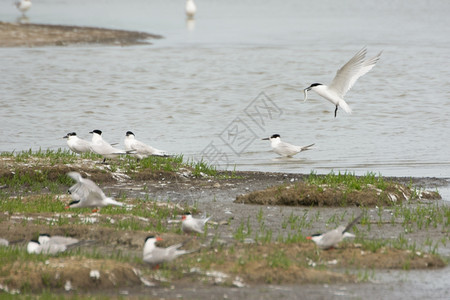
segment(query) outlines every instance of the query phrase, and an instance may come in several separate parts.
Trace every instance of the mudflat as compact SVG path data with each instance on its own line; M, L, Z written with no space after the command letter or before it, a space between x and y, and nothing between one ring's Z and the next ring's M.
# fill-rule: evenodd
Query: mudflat
M89 27L56 25L36 24L28 24L0 22L0 47L30 47L53 46L60 46L82 44L91 44L114 45L123 46L143 44L151 44L150 39L159 39L163 36L142 32Z
M294 299L301 290L306 295L333 296L333 289L323 289L324 284L336 287L349 286L358 295L363 295L372 277L390 270L406 272L420 269L440 277L447 269L450 207L435 193L447 181L436 178L374 178L379 189L391 190L396 199L380 195L380 202L363 202L373 192L375 183L368 183L370 193L362 186L363 196L353 190L346 192L341 184L325 183L327 175L248 172L209 172L182 163L176 167L176 158L150 158L137 162L133 157L102 164L99 157L81 157L65 154L54 157L30 154L22 156L3 155L0 165L1 193L0 236L12 242L11 246L2 248L0 283L5 290L22 293L49 290L56 293L74 293L90 295L150 295L154 297L223 298L225 294L235 297L247 296L251 299L263 299L281 295ZM108 194L129 207L106 207L95 213L88 209L63 209L72 199L65 191L73 182L65 174L69 171L76 171L93 180ZM151 234L162 236L161 247L183 242L183 248L193 252L154 269L142 262L142 250L145 237ZM41 233L74 237L85 242L58 256L28 255L25 250L27 242ZM357 238L344 241L333 250L319 250L306 236L345 225L362 213L364 217L350 230ZM189 210L195 215L213 215L203 234L185 235L180 230L180 214ZM299 199L312 192L321 194L319 202L303 205ZM398 185L405 198L390 189ZM371 296L386 296L390 291L379 291ZM415 295L411 290L404 293L405 297Z

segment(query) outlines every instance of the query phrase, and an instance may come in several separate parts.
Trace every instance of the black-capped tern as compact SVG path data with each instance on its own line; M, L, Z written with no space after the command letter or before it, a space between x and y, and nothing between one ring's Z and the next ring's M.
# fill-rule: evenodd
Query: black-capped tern
M171 261L181 255L187 254L193 251L182 250L178 249L184 244L177 244L170 246L166 248L157 247L156 244L157 241L162 241L162 238L151 235L146 238L143 250L143 261L155 267L162 263Z
M92 151L91 150L91 142L79 138L75 132L70 132L72 133L66 133L68 134L62 138L67 138L67 144L72 151L79 154Z
M329 86L319 83L314 83L304 89L304 101L307 101L307 92L311 90L315 92L322 97L334 104L336 108L335 109L334 115L336 118L338 107L340 107L347 113L351 114L352 110L346 102L345 103L344 97L346 94L352 87L358 79L372 69L378 61L382 53L382 52L371 58L366 60L365 58L367 50L364 48L359 51L343 66L338 70L335 77Z
M281 138L279 134L275 134L268 138L264 138L261 140L268 140L271 142L271 146L274 152L281 156L286 157L291 157L298 153L302 152L303 151L310 150L310 147L314 146L316 144L312 144L305 146L297 146L281 141Z
M355 237L355 235L347 232L349 230L357 223L362 216L362 213L346 226L342 226L342 225L332 230L322 234L316 234L306 237L313 241L319 248L324 249L329 249L335 247L339 243L346 237Z
M75 238L70 237L58 236L51 236L48 234L40 234L38 240L40 244L44 244L46 243L58 245L64 245L68 246L74 244L79 243L79 240Z
M115 148L110 144L104 140L103 141L102 135L102 131L100 130L94 130L89 133L93 134L92 139L91 147L91 151L92 151L103 156L104 158L103 162L105 162L107 157L108 158L114 158L120 156L118 155L123 155L128 154L133 152L135 151L127 151Z
M186 233L190 233L194 232L199 233L203 233L205 224L210 220L211 216L210 216L206 218L193 218L191 214L192 213L186 213L182 215L182 231Z
M70 172L66 174L77 182L76 184L70 187L68 192L70 193L73 200L66 208L81 208L88 207L92 208L103 207L110 205L120 206L124 206L124 204L106 196L102 190L92 181L90 179L84 178L77 172Z
M145 158L149 156L168 156L165 151L159 150L148 145L147 145L140 141L136 139L134 133L130 131L127 131L125 136L124 143L126 151L130 152L131 154L139 159L141 159Z

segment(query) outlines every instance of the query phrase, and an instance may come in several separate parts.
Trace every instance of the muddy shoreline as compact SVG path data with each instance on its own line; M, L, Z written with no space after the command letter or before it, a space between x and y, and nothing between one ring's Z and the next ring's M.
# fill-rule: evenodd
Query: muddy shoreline
M32 24L10 23L0 22L0 47L31 47L76 45L91 44L125 46L151 44L151 40L156 39L161 39L163 36L144 32L98 28L93 27L71 26L40 24Z
M128 265L105 260L101 263L83 259L83 264L93 268L97 266L111 266L105 272L114 278L119 278L124 273L128 279L128 284L96 283L83 275L85 271L78 269L70 271L67 264L73 258L64 256L49 259L49 266L64 266L66 271L58 274L64 278L85 278L80 281L72 280L73 290L66 291L60 286L55 286L51 291L65 295L78 293L85 288L84 295L137 296L150 296L155 298L220 299L227 298L272 299L280 296L294 300L300 293L313 298L327 298L339 295L376 299L388 297L394 291L405 299L419 294L411 288L426 273L432 281L449 274L449 267L426 252L433 251L433 245L440 245L435 251L447 261L450 257L450 243L442 244L444 238L448 241L448 227L436 227L418 228L414 223L405 227L401 217L394 218L396 206L377 207L339 206L291 206L244 204L234 202L238 196L271 187L305 181L309 174L295 174L248 172L219 173L215 176L193 176L188 169L177 172L142 172L131 178L116 168L89 160L77 161L73 163L49 166L42 166L38 159L31 163L18 163L5 158L0 169L2 176L10 176L11 172L21 172L33 174L37 169L53 180L69 170L81 171L97 182L107 194L127 203L136 205L138 199L152 199L149 203L143 202L142 210L152 210L152 201L178 207L194 207L197 214L206 213L213 216L206 235L189 242L190 249L203 248L201 259L209 256L213 242L218 256L226 262L222 265L212 265L212 269L232 277L226 279L198 273L197 268L189 268L190 258L177 260L165 267L162 272L155 272L140 262L135 264L131 270ZM185 241L188 237L178 233L177 213L169 217L176 222L163 221L164 231L122 230L118 232L106 224L131 219L127 213L116 214L113 208L93 215L90 211L49 212L2 212L0 219L0 230L2 237L12 240L23 240L16 245L20 248L37 233L45 232L54 235L69 235L84 240L97 241L94 247L83 247L81 251L93 251L112 254L117 252L140 261L143 239L150 233L163 235L166 245ZM308 220L310 224L301 230L303 235L329 230L340 224L345 224L364 209L367 213L368 223L357 225L358 235L370 240L397 240L399 235L404 235L408 243L415 243L418 249L412 261L408 262L408 252L381 252L368 257L358 244L350 240L333 252L321 252L317 258L314 245L306 242L287 244L276 241L298 232L296 225L288 225L288 220L294 218ZM251 261L235 273L234 261L250 254L265 260L265 256L275 250L306 264L322 263L326 265L324 272L310 265L306 269L290 266L285 270L279 267L272 270ZM440 178L384 178L387 180L433 190L448 186L448 180ZM449 206L448 201L442 200L419 199L402 205L403 209L409 209L414 212L415 207ZM60 194L50 197L52 206L61 207L70 202L70 197L64 193L68 186L60 185ZM22 202L30 203L49 192L44 190L37 192L24 192ZM168 281L160 278L167 271L172 272L180 267L183 274ZM446 290L422 288L424 295L445 296ZM146 280L152 284L148 287L132 272L134 268L144 271ZM137 217L134 222L139 226L154 222L151 218ZM401 279L408 276L409 280L391 278L391 272L396 272ZM391 291L377 288L381 284L391 286ZM236 237L241 227L246 227L241 238ZM269 242L261 241L270 232ZM79 223L79 219L89 220L89 224ZM41 284L37 275L36 292ZM307 261L297 256L307 255ZM236 249L230 253L222 249ZM346 265L347 261L352 261L352 266ZM401 270L407 262L407 270ZM269 280L271 273L277 275ZM1 190L9 190L8 185ZM55 222L62 225L49 225ZM368 277L361 282L361 277Z

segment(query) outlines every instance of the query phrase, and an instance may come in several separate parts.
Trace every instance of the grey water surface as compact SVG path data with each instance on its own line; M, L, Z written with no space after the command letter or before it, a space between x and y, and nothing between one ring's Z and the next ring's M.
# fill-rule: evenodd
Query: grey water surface
M7 48L0 49L0 151L67 148L62 136L74 130L80 137L90 139L89 131L101 128L107 141L122 144L127 129L133 131L138 139L172 153L183 153L187 158L202 159L225 169L289 172L312 172L347 171L363 174L369 171L388 176L426 176L450 178L450 1L331 1L260 0L196 1L199 10L194 21L187 21L184 14L184 1L44 0L34 2L27 16L30 23L79 25L143 31L163 35L164 39L152 41L153 45L120 47L96 45ZM360 79L345 98L353 110L352 116L339 109L337 118L332 117L335 106L311 92L304 103L302 89L314 82L329 83L337 70L365 45L370 56L383 51L381 59L371 72ZM270 149L270 144L260 139L279 133L285 141L298 145L316 144L313 150L301 153L292 159L279 159ZM10 1L1 0L0 21L14 22L20 15Z

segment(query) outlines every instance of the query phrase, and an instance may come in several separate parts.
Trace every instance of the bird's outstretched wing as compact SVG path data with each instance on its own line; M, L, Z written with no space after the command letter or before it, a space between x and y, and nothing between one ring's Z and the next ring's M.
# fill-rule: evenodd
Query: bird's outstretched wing
M341 97L344 97L346 93L350 90L357 80L372 69L378 61L382 53L382 51L375 56L367 60L365 58L367 51L365 47L359 51L343 66L338 70L335 77L329 87L330 89L334 89Z

